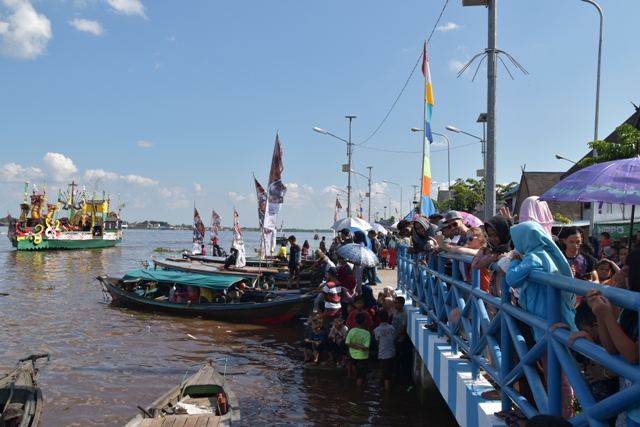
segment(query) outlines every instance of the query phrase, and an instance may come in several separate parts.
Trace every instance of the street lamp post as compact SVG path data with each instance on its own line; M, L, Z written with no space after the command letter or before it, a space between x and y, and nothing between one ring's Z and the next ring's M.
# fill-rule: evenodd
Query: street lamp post
M367 168L369 169L368 184L368 194L367 192L369 205L368 214L368 221L371 222L371 168L372 170L373 166L368 166Z
M349 119L349 137L348 141L333 134L332 134L325 130L314 126L313 130L317 132L325 135L329 135L346 143L347 143L347 147L348 165L347 169L348 175L348 187L347 185L348 194L347 207L348 217L351 217L351 197L350 199L351 191L351 170L353 145L351 141L352 137L352 120L357 116L344 116Z
M386 213L387 206L384 206L384 215L383 219L386 219L387 217L387 211Z
M555 155L556 159L563 160L565 160L574 164L578 163L574 161L560 155L557 154Z
M482 148L481 148L483 159L483 168L486 172L486 166L485 145L485 139L461 130L460 129L453 126L446 126L446 129L453 132L460 133L470 136L479 140L481 143Z
M401 192L400 199L400 217L402 217L402 212L403 196L402 191L403 193L402 186L399 184L391 181L385 180L382 181L382 182L396 185L400 187L400 194Z
M391 207L391 199L390 195L387 194L382 192L376 192L376 194L384 195L388 197L389 201L388 206ZM386 216L386 209L385 211L385 218Z
M369 170L369 175L368 177L364 175L357 172L358 171L352 170L349 172L354 173L368 179L368 191L367 196L369 199L369 212L368 217L370 223L371 217L370 219L371 211L371 170L374 166L371 166L367 167Z

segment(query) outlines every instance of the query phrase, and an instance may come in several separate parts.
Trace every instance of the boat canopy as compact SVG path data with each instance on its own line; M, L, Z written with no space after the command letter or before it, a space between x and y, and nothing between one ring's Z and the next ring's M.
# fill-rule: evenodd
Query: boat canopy
M177 284L188 286L192 286L203 287L215 290L225 290L235 283L240 282L245 278L237 276L213 275L207 275L187 273L163 270L134 270L122 277L121 281L144 280Z

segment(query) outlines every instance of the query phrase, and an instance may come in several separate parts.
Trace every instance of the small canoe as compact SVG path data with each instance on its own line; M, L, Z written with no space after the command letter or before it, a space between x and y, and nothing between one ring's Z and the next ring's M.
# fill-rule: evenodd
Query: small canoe
M43 409L43 399L41 390L37 383L41 370L36 367L36 360L43 358L49 359L49 354L39 354L20 359L15 368L1 378L0 379L0 409L2 409L2 416L0 416L0 421L4 423L17 416L21 417L20 427L40 427Z
M208 365L203 365L196 374L185 380L142 410L143 412L127 423L124 427L154 427L177 426L234 426L239 425L241 417L238 402L235 395L229 388L223 376L217 373L215 367Z
M283 323L298 317L305 317L309 313L315 296L310 294L290 293L277 293L256 289L245 285L254 279L235 276L208 275L160 270L135 270L120 278L103 275L96 278L101 284L104 294L110 296L113 305L129 307L138 309L158 311L179 315L183 315L228 321L264 323ZM189 304L171 301L170 296L175 287L198 287L200 301ZM238 297L238 289L242 290L242 295Z

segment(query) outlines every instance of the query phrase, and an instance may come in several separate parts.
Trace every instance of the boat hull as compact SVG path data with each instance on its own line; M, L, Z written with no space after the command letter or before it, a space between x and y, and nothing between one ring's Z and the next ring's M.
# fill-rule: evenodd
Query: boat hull
M18 403L23 405L22 409L24 412L22 425L29 427L40 427L41 423L44 404L41 390L37 383L37 379L39 376L39 371L34 364L37 359L44 357L48 357L48 355L35 355L23 360L15 368L0 379L0 407L4 407L10 395L11 397L10 403Z
M112 247L122 242L122 232L114 233L105 233L105 235L100 237L92 236L90 232L63 232L54 239L43 237L40 239L31 238L34 236L18 236L14 234L8 235L13 247L18 250L23 251L54 250L64 249L68 250L79 249L88 249Z
M189 305L165 301L137 295L133 292L127 291L117 286L118 279L101 276L97 278L104 288L111 296L113 305L143 310L149 310L163 312L170 314L204 318L235 322L266 323L284 323L307 314L310 310L315 296L307 294L291 294L279 295L272 301L260 303L204 303Z

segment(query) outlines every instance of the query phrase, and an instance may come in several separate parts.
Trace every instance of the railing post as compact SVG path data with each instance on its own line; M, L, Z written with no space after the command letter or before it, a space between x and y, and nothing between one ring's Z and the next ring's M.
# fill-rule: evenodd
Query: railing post
M562 406L569 403L562 402L561 373L560 364L558 358L551 342L554 339L551 335L550 331L552 326L560 321L561 317L562 297L560 290L550 285L546 285L547 291L547 328L546 333L548 337L547 344L547 365L546 370L547 374L548 396L549 413L552 415L562 415Z
M470 350L476 347L476 343L479 341L480 331L480 324L479 315L476 298L472 293L468 299L466 304L472 304L471 311L472 311L471 316L471 328L472 330L470 336L468 336L469 342L469 348ZM480 270L473 270L472 277L472 292L475 290L480 288ZM472 363L471 369L472 377L475 381L479 375L479 366L474 357L470 359ZM468 354L472 357L474 355Z
M502 310L502 307L506 305L511 305L511 295L510 288L505 279L500 272L496 273L500 275L501 297L501 349L500 382L504 387L504 380L511 370L512 361L511 360L511 343L510 336L507 324L507 316L506 311ZM507 393L502 392L501 397L502 410L507 410L511 409L511 403Z

